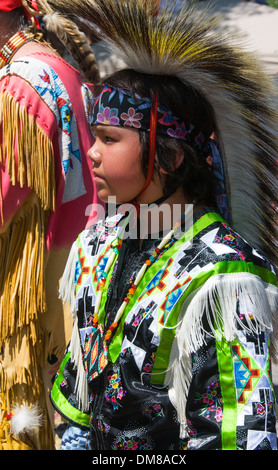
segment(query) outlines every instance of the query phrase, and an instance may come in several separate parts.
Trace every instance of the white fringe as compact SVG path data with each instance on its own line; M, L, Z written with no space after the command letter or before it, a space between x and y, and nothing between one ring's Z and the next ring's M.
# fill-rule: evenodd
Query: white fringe
M86 374L83 363L82 353L80 339L77 317L74 323L74 325L71 339L69 348L71 352L71 359L77 372L75 387L75 391L77 398L79 407L83 412L88 411L89 407L89 394Z
M72 246L69 254L63 275L60 283L59 290L59 295L63 302L69 304L74 318L76 317L76 312L74 290L74 280L76 265L78 258L78 248L77 241L75 241Z
M77 239L73 244L69 255L61 281L59 291L60 297L64 303L69 303L74 320L73 329L69 347L71 354L71 359L77 372L75 388L75 392L77 396L78 405L82 412L89 410L89 401L87 380L82 358L82 352L80 339L76 309L74 287L74 280L76 265L78 258L78 252Z
M244 330L250 333L259 334L262 330L271 333L273 330L273 324L278 305L278 290L274 285L272 289L267 289L262 280L258 277L249 273L232 273L214 276L208 280L205 284L194 296L192 300L188 299L183 307L184 317L178 335L180 343L185 349L188 354L198 350L204 343L205 332L202 325L203 314L205 315L211 329L213 335L218 341L224 337L227 341L231 341L235 339L237 330L236 322L238 321ZM237 315L237 304L238 300L240 304L240 312L246 319L247 327L240 321ZM248 314L252 314L253 318L252 322Z
M187 356L184 350L184 353L179 355L180 356L173 361L172 370L173 370L172 381L171 388L170 386L168 392L169 398L176 410L179 423L180 423L180 438L184 439L188 436L186 418L186 403L192 376L192 363L191 356ZM182 360L180 359L182 356Z
M247 332L258 334L263 331L271 334L275 340L278 306L278 290L276 286L267 285L258 277L249 273L231 274L212 276L198 291L193 292L191 296L182 307L180 315L184 317L178 328L176 337L177 345L177 351L171 365L172 372L171 385L169 389L169 397L177 411L180 427L180 438L186 438L186 405L192 374L191 354L205 344L205 331L203 325L204 315L211 329L210 333L218 340L224 338L229 342L235 339L237 334L237 321L239 321L243 329ZM247 327L238 319L237 310L237 303L239 299L241 313L247 322ZM248 314L253 314L253 323Z

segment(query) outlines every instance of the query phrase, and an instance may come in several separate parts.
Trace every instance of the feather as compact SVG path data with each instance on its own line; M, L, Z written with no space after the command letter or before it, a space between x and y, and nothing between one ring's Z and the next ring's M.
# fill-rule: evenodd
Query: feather
M171 75L177 77L183 82L202 93L214 110L217 127L217 136L221 146L231 217L231 223L235 230L252 245L263 252L278 270L277 231L274 212L277 205L277 156L278 152L277 133L278 116L271 103L272 91L269 77L265 76L256 58L251 53L244 50L234 36L230 38L217 28L218 21L215 17L210 17L206 8L200 12L189 6L187 1L179 1L179 8L176 8L175 1L163 2L163 6L158 15L154 14L155 2L143 0L73 0L69 2L62 0L55 1L49 0L49 4L61 14L71 18L77 17L91 25L93 31L97 30L109 49L125 63L127 67L143 73L157 75Z
M26 405L25 406L15 405L12 410L11 425L10 430L13 435L18 438L23 434L28 434L32 433L40 427L42 423L42 413L38 405L33 405L35 406L30 407Z

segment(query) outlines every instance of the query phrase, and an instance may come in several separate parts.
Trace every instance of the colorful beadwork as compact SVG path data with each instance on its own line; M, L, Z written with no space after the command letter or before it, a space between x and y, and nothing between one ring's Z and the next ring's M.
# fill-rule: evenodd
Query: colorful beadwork
M180 222L177 222L172 230L164 236L156 249L152 253L150 257L144 262L135 279L129 287L126 295L123 300L122 304L118 310L114 320L104 335L104 339L108 344L111 339L113 332L117 327L118 323L124 312L126 307L136 292L138 286L147 270L155 261L159 256L164 248L168 249L171 245L173 241L173 237L176 231L180 226ZM97 328L100 307L103 290L105 286L108 273L112 265L116 255L119 254L122 244L122 240L119 239L116 246L110 245L109 248L112 251L108 259L104 270L98 286L98 293L96 301L95 310L93 317L93 327Z
M4 46L2 48L0 52L0 69L2 68L8 63L12 56L15 52L22 44L28 40L32 40L34 38L34 34L28 31L18 31L12 38L8 40Z

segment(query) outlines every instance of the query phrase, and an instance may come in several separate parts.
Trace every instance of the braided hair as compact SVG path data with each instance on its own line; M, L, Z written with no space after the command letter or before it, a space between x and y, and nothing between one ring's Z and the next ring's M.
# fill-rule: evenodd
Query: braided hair
M46 31L55 34L74 59L87 80L91 83L98 83L100 80L100 76L98 66L94 54L85 34L74 22L61 16L58 12L55 12L49 4L47 0L37 0L38 11L31 6L30 0L22 0L23 5L30 15L31 18L39 17L43 19L45 25Z

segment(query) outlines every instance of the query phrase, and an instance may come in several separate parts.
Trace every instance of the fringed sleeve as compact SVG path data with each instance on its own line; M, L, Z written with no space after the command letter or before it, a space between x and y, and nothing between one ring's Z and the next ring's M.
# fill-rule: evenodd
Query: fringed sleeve
M276 285L262 281L259 276L249 273L230 273L212 277L190 295L183 306L181 314L181 322L177 330L176 340L177 344L177 352L172 361L172 376L169 396L177 411L181 432L181 437L185 437L187 432L186 419L186 407L188 394L192 378L192 355L206 345L207 334L218 342L224 341L230 344L239 338L241 331L250 336L257 337L263 332L270 337L270 346L275 353L276 349L277 335L278 290Z
M29 324L33 320L37 320L39 313L45 312L46 308L45 297L44 272L44 265L45 213L41 207L38 198L33 192L21 207L7 226L5 230L0 233L0 263L1 267L0 274L1 297L0 310L0 338L2 342L17 332L25 325ZM33 342L36 341L34 336Z
M45 238L48 216L55 208L55 167L53 147L49 134L39 124L39 117L29 112L27 104L24 99L20 100L14 79L10 82L10 77L6 76L0 82L0 294L0 344L3 354L3 359L0 365L1 401L2 410L9 413L16 402L25 402L29 405L39 402L42 407L45 399L41 384L40 371L45 353L43 349L43 334L40 324L40 317L47 312L46 299L45 272L46 259L45 246ZM12 440L8 430L8 421L4 419L1 426L6 437L1 440L0 449L16 449L25 448L25 444ZM38 440L40 446L51 449L53 437L45 415L40 438ZM39 96L33 102L38 107Z
M0 338L1 342L42 313L46 311L44 273L45 261L44 257L45 233L48 216L51 211L55 210L55 167L53 147L50 136L46 131L47 126L46 121L41 128L44 118L38 114L39 104L39 96L34 100L32 113L29 109L30 101L23 92L20 80L17 88L15 79L7 75L0 81L0 126L1 130L0 155L0 183L2 228L0 230L0 260L1 264L0 277L1 294L0 315ZM31 191L24 203L12 209L16 212L12 213L8 208L12 204L8 197L12 197L21 201L21 190L26 192L26 188ZM10 194L7 188L10 184L15 189Z
M41 205L44 210L55 210L55 167L53 145L50 138L46 135L44 130L37 124L35 117L29 114L27 109L22 105L9 93L3 93L0 88L0 118L1 132L0 163L7 168L11 183L14 187L18 182L21 188L26 186L34 191L40 200Z

